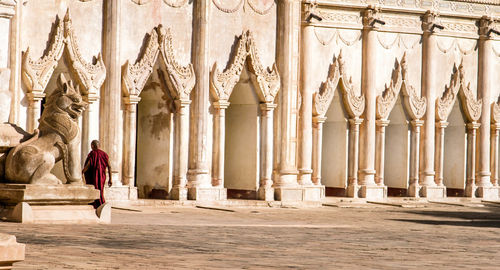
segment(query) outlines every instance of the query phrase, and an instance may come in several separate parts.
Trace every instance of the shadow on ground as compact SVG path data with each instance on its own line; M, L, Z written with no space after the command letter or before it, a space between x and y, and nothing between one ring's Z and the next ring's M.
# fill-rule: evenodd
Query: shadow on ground
M429 219L391 219L394 221L408 222L429 225L441 225L456 226L481 227L500 228L500 207L496 206L486 206L481 210L486 210L481 212L475 211L434 211L436 210L428 211L423 210L419 211L403 211L406 213L414 214L429 217ZM437 218L443 218L441 219L435 219Z

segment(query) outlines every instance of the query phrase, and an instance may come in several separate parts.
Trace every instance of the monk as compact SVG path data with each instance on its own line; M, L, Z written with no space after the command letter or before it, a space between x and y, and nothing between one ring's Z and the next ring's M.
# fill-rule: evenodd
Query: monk
M82 171L87 185L92 185L100 191L100 198L94 201L93 205L96 210L100 205L105 204L105 199L103 194L106 178L106 168L108 169L108 173L109 177L108 185L111 187L112 186L111 169L109 162L109 158L107 154L103 151L99 149L100 143L96 140L92 140L91 145L92 151L88 155L85 162L84 168Z

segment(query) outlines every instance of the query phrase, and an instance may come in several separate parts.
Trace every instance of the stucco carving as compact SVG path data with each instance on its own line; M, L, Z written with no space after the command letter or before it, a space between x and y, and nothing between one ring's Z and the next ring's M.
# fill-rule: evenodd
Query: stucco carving
M455 65L454 70L450 80L449 86L445 86L445 90L440 98L436 99L436 121L446 121L452 109L454 104L461 85L459 72Z
M335 91L338 86L342 93L342 97L345 108L350 118L359 118L364 110L365 104L365 100L364 96L356 96L352 82L352 78L347 76L345 69L345 64L342 55L342 51L340 51L339 55L330 66L328 76L326 82L322 84L320 91L315 93L313 97L314 102L313 107L313 115L315 116L324 117L333 99Z
M395 104L400 90L401 89L402 81L401 66L398 60L396 59L394 68L392 74L391 80L389 86L385 85L385 89L381 95L377 96L376 101L377 106L376 107L376 111L377 119L387 119Z
M482 109L482 100L477 98L473 91L470 87L470 81L466 86L465 79L465 73L463 65L463 61L459 66L458 70L460 79L461 86L460 88L459 95L461 102L463 110L468 121L472 122L476 122L480 118Z
M45 184L62 184L60 180L50 172L56 162L62 159L63 163L64 174L69 183L77 183L82 182L80 162L80 134L78 120L86 105L79 92L78 86L75 87L71 81L66 81L65 77L61 74L58 79L58 88L49 95L43 112L40 121L40 125L34 136L25 142L21 143L10 151L7 157L5 165L5 175L7 180L14 183Z
M376 21L381 19L380 18L380 11L381 11L380 7L376 6L369 6L361 12L362 18L362 23L364 27L371 28L375 28L376 26Z
M257 94L261 102L272 103L280 87L280 79L276 64L273 64L272 69L266 68L261 64L259 53L251 32L247 31L242 34L238 39L235 53L227 70L223 72L219 71L216 62L213 67L211 74L211 92L216 100L228 101L234 87L238 81L245 63L246 63L251 76L252 81L258 90Z
M153 70L155 64L159 53L159 49L160 45L158 39L158 35L156 30L152 30L149 36L146 48L143 54L139 60L134 64L130 64L128 59L123 68L122 87L124 96L139 96Z
M500 96L499 96L496 102L494 102L491 106L491 111L492 109L491 116L491 122L496 124L499 123L500 123Z
M212 0L213 3L216 8L221 11L225 13L233 13L240 9L242 5L243 1L244 0L233 0L232 2L235 2L234 6L226 7L224 5L227 0L226 1L220 0ZM230 2L232 1L229 1Z
M186 65L182 65L178 63L175 51L173 47L173 39L170 28L164 29L161 24L157 29L160 43L160 51L162 56L164 67L167 73L166 80L169 89L173 98L176 99L185 101L190 99L190 93L194 87L196 78L193 65L190 63Z
M86 95L98 95L98 91L105 79L106 71L101 55L99 53L95 65L84 60L80 52L75 32L72 27L72 23L70 13L68 9L62 23L57 16L55 22L56 26L54 36L50 43L48 52L38 60L32 60L29 51L29 47L23 54L22 72L25 83L28 87L30 92L44 92L45 89L65 49L67 53L70 64L70 69L75 73L77 78L84 88L81 92Z
M250 8L256 13L260 15L264 15L269 14L272 9L275 5L275 1L273 0L269 0L268 2L272 3L268 6L259 7L255 2L257 1L255 0L246 0L247 3ZM263 2L262 0L260 1Z
M401 89L402 97L405 108L412 120L416 120L421 119L424 115L426 111L426 107L427 101L425 97L421 97L417 92L416 88L409 83L408 76L408 65L406 59L406 52L401 59L401 66L402 82Z

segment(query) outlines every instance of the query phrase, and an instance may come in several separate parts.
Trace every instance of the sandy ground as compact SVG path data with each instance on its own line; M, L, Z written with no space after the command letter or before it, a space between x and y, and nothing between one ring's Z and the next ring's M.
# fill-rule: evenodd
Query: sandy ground
M432 203L420 204L407 208L394 206L360 203L343 203L315 208L277 208L247 207L216 209L199 208L190 206L153 208L141 207L134 211L113 209L112 225L31 225L0 222L0 232L16 235L18 242L26 244L26 260L15 265L17 269L344 269L500 269L500 204L479 203L462 206Z

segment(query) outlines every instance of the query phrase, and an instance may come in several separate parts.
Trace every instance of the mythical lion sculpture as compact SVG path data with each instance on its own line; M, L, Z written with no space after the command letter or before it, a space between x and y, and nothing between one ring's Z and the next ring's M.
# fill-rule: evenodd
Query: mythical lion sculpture
M58 161L63 160L63 165L64 173L68 183L73 184L77 184L82 183L80 147L80 132L78 123L78 119L87 105L82 99L77 86L76 89L71 81L67 81L61 73L58 79L58 88L53 91L47 98L40 120L39 129L35 133L33 137L13 148L8 154L5 165L5 177L7 181L15 183L51 185L58 184L63 184L61 180L51 173L51 170Z

